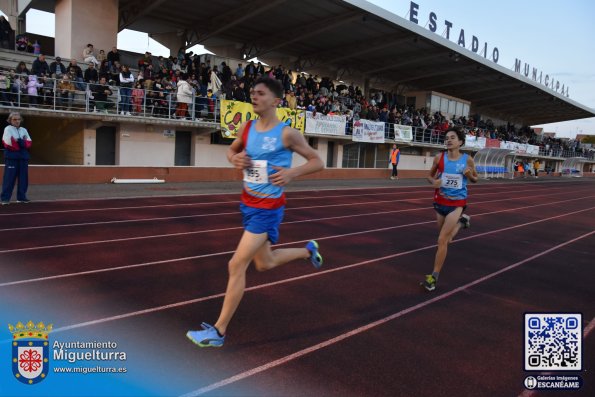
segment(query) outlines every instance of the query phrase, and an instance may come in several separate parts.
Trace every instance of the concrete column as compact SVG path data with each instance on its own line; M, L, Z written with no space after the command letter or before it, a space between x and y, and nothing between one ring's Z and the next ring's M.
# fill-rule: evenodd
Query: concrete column
M56 0L55 13L55 54L66 59L74 58L82 63L82 52L88 43L93 44L96 56L102 48L106 54L117 44L118 22L118 0Z
M179 34L175 32L169 32L165 33L150 34L149 37L166 47L170 50L170 55L176 57L178 53L180 47L185 46L185 38L184 34Z

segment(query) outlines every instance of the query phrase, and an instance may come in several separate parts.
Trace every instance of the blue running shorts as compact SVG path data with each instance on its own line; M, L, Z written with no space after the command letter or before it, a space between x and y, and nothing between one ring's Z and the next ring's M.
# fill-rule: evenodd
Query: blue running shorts
M276 209L265 209L250 207L242 203L240 203L240 209L242 214L244 229L252 233L257 234L268 233L268 240L273 244L277 243L279 236L279 227L284 215L284 206Z
M445 217L452 212L458 208L460 207L455 206L448 206L436 203L433 203L434 208L437 213ZM463 208L463 212L464 212L467 206L465 206L461 208Z

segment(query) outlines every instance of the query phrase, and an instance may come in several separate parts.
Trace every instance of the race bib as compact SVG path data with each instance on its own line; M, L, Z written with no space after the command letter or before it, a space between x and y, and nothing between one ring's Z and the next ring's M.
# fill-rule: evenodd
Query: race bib
M463 185L463 176L460 174L449 174L443 173L441 177L441 185L443 188L458 189L462 189Z
M252 166L243 170L244 176L244 181L246 182L260 184L268 183L267 160L252 160Z

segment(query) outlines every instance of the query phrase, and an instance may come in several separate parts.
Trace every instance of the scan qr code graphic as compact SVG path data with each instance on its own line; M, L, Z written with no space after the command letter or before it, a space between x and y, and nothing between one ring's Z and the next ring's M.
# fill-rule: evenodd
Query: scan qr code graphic
M525 370L532 371L536 370L561 371L582 371L582 315L578 313L525 313Z

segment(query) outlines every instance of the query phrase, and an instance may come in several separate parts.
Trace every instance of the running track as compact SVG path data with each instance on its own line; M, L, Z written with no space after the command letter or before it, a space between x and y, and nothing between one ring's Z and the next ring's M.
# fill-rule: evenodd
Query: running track
M220 349L200 349L187 340L184 332L198 327L201 321L215 322L226 284L226 265L242 232L236 194L45 202L3 207L0 213L0 295L5 323L40 319L54 324L53 340L115 340L133 356L128 363L130 380L166 385L167 395L352 396L517 396L523 393L523 313L528 312L582 312L586 332L591 330L595 321L595 248L595 180L579 180L471 185L468 213L472 216L472 229L461 231L451 246L437 291L429 295L418 286L420 279L431 270L437 234L431 202L432 190L425 187L353 189L290 192L279 247L303 246L310 238L318 239L326 263L321 271L315 271L308 262L295 262L262 274L249 269L247 291L229 329L226 345ZM595 333L585 332L582 376L586 385L577 395L595 395ZM7 347L10 333L0 333L1 348ZM147 394L164 393L148 387Z

